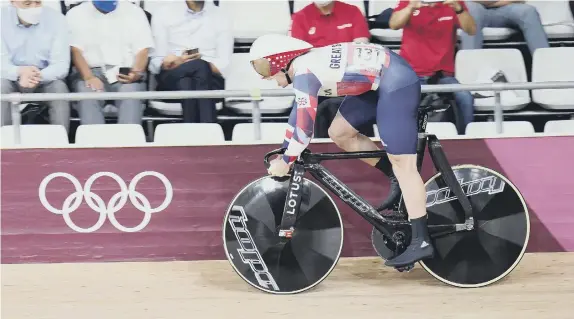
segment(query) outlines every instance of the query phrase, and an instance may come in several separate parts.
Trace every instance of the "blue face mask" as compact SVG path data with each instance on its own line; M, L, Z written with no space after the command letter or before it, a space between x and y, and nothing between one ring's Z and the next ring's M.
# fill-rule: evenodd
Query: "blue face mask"
M113 11L117 8L118 2L117 0L92 0L94 6L101 11L105 13L108 13Z

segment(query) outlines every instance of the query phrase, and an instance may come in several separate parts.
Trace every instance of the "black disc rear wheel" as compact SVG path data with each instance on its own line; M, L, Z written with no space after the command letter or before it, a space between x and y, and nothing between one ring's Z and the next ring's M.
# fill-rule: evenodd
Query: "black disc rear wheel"
M334 268L342 251L343 235L342 222L339 211L330 196L321 187L304 178L301 207L294 228L292 238L283 242L278 235L290 180L278 181L270 177L264 177L249 184L236 196L229 207L224 220L223 231L224 246L228 260L240 277L259 290L276 294L290 294L302 292L315 286L325 279Z
M473 165L460 165L452 168L474 210L475 230L460 232L432 239L435 250L435 257L421 261L421 265L434 277L450 285L461 287L481 287L497 282L506 276L518 265L526 250L530 232L530 223L527 206L520 192L506 177L491 169ZM464 223L464 214L459 203L444 182L439 172L426 182L428 222L429 227L433 225L460 224Z

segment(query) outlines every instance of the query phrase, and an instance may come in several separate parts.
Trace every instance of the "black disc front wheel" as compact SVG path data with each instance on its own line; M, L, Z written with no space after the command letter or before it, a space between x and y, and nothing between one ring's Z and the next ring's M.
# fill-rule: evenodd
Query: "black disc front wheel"
M315 286L325 279L334 268L342 251L343 235L342 222L339 211L330 196L321 187L304 178L301 206L294 227L291 239L283 239L278 236L290 180L280 182L270 177L264 177L251 183L241 190L231 203L224 219L223 232L224 246L227 258L240 277L257 289L274 294L290 294L302 292Z
M444 236L440 236L432 239L435 250L435 257L421 261L423 268L436 278L448 284L459 287L479 287L488 285L498 281L506 276L518 265L526 250L530 232L530 222L527 206L520 192L506 177L495 171L484 167L472 165L460 165L452 168L455 175L472 205L474 213L475 229L468 231L457 232ZM463 224L465 217L461 206L443 180L440 172L426 182L428 222L429 227L436 225Z

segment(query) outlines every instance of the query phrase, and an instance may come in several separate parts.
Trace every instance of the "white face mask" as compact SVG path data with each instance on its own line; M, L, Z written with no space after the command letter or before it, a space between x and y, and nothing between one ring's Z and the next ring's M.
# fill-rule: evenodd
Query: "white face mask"
M332 1L328 1L322 0L324 1L313 1L315 4L322 7L328 5L334 1L330 0Z
M42 7L34 7L32 8L17 8L17 13L20 19L27 23L32 24L38 24L42 13Z

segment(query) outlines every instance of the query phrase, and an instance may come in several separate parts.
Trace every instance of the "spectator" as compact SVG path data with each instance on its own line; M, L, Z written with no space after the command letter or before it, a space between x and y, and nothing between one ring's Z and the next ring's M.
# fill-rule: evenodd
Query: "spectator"
M316 47L320 47L343 42L368 42L370 37L367 21L361 12L356 6L339 1L314 1L314 3L308 5L292 15L291 36L305 41Z
M174 91L183 90L216 90L224 88L224 79L229 66L233 50L234 41L227 20L218 8L211 3L202 1L182 1L172 5L165 6L152 17L152 28L157 47L151 52L150 72L157 74L158 90ZM186 99L182 101L183 121L187 123L212 123L217 121L215 99Z
M523 34L531 53L533 53L536 49L549 47L547 36L544 30L538 13L535 7L525 3L525 1L506 0L480 1L465 1L470 13L476 22L477 27L477 31L476 35L471 35L464 32L461 37L461 49L478 49L482 48L483 40L482 28L487 27L518 27Z
M370 34L367 21L359 9L353 5L338 1L315 1L292 15L291 32L291 36L305 41L316 47L325 46L343 42L369 42ZM315 126L315 137L320 138L328 138L328 128L336 115L344 97L338 97L330 98L323 96L319 96L318 114Z
M403 34L400 54L413 68L421 80L421 84L426 84L431 77L438 78L438 84L459 84L454 75L455 48L457 36L457 29L461 28L469 34L475 34L476 30L475 22L462 1L448 0L442 3L424 4L419 0L411 0L409 1L400 1L395 8L390 20L390 27L394 30L403 28ZM459 134L464 134L466 125L473 121L474 107L474 99L469 91L454 92L457 107L462 116L456 121Z
M93 0L77 5L66 14L71 34L72 58L74 67L70 78L74 90L78 92L137 92L146 90L145 80L149 49L154 46L149 23L143 10L129 1ZM118 123L125 124L141 124L144 107L141 100L119 100L114 102L118 109ZM78 101L77 109L80 116L81 124L104 124L105 120L103 112L105 101L97 100ZM120 68L126 69L120 75Z
M16 92L29 93L35 92L50 93L69 93L68 88L63 80L68 73L70 61L70 55L67 25L63 15L49 7L43 7L42 1L30 1L19 0L11 1L12 5L3 7L1 12L2 60L1 76L2 95ZM63 101L48 102L51 123L64 126L68 131L70 116L70 107L68 102ZM10 106L9 102L2 102L2 125L11 125Z

